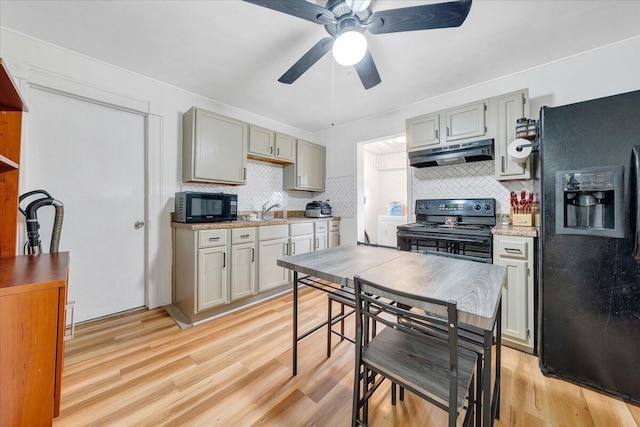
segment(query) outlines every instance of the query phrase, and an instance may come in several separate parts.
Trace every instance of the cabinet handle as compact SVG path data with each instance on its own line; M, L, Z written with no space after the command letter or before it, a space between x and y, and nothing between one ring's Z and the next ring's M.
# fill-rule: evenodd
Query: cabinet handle
M247 238L251 235L247 234L243 234L245 235L242 235L239 237L243 238Z
M291 252L293 256L296 252L295 247L295 242L292 242L292 252Z
M340 245L340 235L338 235L337 242L338 245Z
M507 253L514 254L522 254L522 251L518 249L510 248L505 248L505 250Z
M272 154L273 154L273 148L271 145L269 148L269 153Z
M277 148L276 151L276 156L280 155L279 154L279 148Z
M252 256L251 261L252 263L255 262L255 250L256 249L252 248Z
M315 249L318 249L319 245L319 238L316 237L315 240Z
M209 241L215 241L220 240L220 237L211 237L210 236Z
M437 128L435 131L435 139L438 140L439 138L439 131Z
M246 168L247 167L243 168L243 180L246 180Z
M449 128L447 125L446 130L446 136L448 137L450 134Z
M289 244L285 243L283 245L283 252L285 256L288 256L289 254L288 245Z
M501 170L504 174L505 170L505 156L501 156Z
M223 254L223 264L222 268L225 268L226 266L226 252L221 253Z
M65 313L69 313L70 323L69 329L67 330L65 325L64 340L66 341L74 338L75 330L75 321L74 317L75 309L75 301L69 301L65 306ZM65 314L65 319L67 317Z
M299 175L297 178L297 185L300 186L301 178Z

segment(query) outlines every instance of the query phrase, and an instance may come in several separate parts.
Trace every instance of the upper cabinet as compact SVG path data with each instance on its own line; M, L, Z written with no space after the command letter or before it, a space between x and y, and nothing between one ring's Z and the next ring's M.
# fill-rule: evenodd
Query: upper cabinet
M529 113L528 90L525 89L500 96L495 101L498 114L495 118L496 124L495 153L495 174L497 180L525 179L531 179L530 159L523 163L518 163L510 159L507 153L507 148L510 143L516 139L515 133L516 123L518 118L528 117Z
M253 158L259 160L264 160L279 163L291 163L295 161L295 138L263 128L254 125L250 125L249 130L249 150L248 154L249 158Z
M477 102L454 108L411 118L406 121L407 151L414 151L457 143L472 139L488 138L487 119L487 100Z
M325 187L326 153L326 149L324 146L297 139L295 151L296 155L294 164L286 165L283 169L283 185L285 190L289 190L324 191Z
M183 115L183 181L188 182L196 182L234 184L246 184L246 175L247 150L249 135L249 127L246 123L194 107Z
M445 111L446 123L446 141L449 142L465 139L483 136L487 133L486 120L485 116L487 105L485 101L482 101Z
M439 135L440 119L440 114L437 113L433 114L429 114L406 120L407 151L411 151L413 149L439 145L440 141Z

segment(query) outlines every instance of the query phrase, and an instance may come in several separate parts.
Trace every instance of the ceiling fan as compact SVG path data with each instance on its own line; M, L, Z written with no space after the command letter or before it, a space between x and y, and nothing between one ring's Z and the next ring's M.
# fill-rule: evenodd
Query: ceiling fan
M380 34L452 27L459 27L465 20L471 7L472 0L462 0L436 4L431 4L373 12L369 6L371 0L328 0L324 8L306 0L243 0L247 2L301 18L324 26L329 35L318 42L277 80L282 83L291 84L296 80L331 49L337 62L346 66L354 65L365 89L369 89L380 83L381 79L371 54L368 50L363 32L367 31L372 34ZM350 53L354 53L354 57L346 58Z

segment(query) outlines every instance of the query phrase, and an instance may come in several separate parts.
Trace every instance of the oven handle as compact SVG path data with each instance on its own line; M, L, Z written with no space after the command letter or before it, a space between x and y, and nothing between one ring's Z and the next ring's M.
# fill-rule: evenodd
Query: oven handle
M454 254L446 252L433 251L429 250L422 250L421 253L441 256L473 261L487 263L492 263L491 258L474 257L472 256L466 255Z
M490 237L484 238L477 238L477 239L466 237L452 237L447 235L437 234L431 234L427 236L401 232L397 232L397 237L403 237L422 240L445 240L454 242L465 243L474 243L485 244L490 241Z

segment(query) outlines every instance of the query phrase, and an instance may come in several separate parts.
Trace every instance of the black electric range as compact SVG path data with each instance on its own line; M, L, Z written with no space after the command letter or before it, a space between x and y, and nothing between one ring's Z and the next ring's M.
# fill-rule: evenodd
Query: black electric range
M398 226L397 231L397 240L398 248L403 250L435 254L488 263L492 263L493 250L491 229L496 225L496 206L495 199L416 199L415 212L417 222Z

